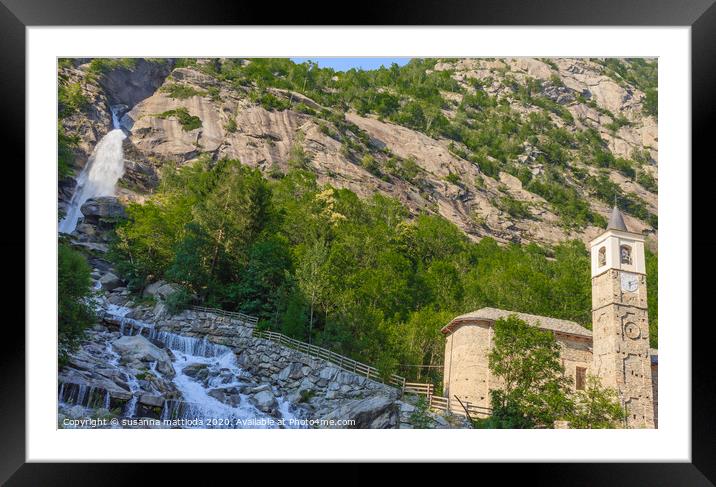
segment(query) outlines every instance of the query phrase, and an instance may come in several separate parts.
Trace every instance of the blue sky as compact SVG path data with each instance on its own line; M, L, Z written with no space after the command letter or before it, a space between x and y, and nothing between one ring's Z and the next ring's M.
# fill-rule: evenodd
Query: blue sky
M388 67L394 62L401 66L407 63L411 58L386 57L382 58L370 58L366 57L344 58L316 57L310 58L290 58L297 63L301 63L310 60L316 62L321 67L325 68L330 67L337 71L346 71L352 68L360 68L366 70L376 69L383 65Z

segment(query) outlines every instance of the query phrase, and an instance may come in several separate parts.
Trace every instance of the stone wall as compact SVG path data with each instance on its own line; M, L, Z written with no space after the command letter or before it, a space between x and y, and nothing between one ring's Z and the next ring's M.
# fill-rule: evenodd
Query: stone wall
M231 347L243 346L243 338L251 337L254 329L254 325L228 316L223 316L207 312L191 310L185 310L173 316L167 316L153 320L157 329L183 335L203 338L205 336L213 342ZM148 316L139 315L138 319L147 319Z
M592 340L585 337L580 337L563 334L556 334L555 337L561 346L560 357L564 370L565 376L572 379L572 388L576 389L576 368L579 367L585 368L587 374L591 374L592 364L592 354L591 350Z
M187 310L173 316L156 319L155 309L132 312L130 317L154 323L156 329L186 336L205 338L211 342L227 346L236 353L239 366L261 384L268 384L291 403L299 407L307 419L355 419L355 428L387 428L400 426L399 391L395 388L342 369L335 365L265 339L252 337L253 325L228 317L216 315L212 313Z
M491 346L492 328L490 324L478 322L478 323L460 326L453 333L448 336L446 341L444 373L444 395L451 398L456 396L465 401L484 407L490 407L489 391L494 385L488 366L488 354Z
M489 390L500 387L500 379L489 372L488 357L492 342L492 323L478 322L460 326L446 338L444 374L444 388L446 396L451 397L458 396L461 400L485 407L490 407ZM561 348L560 357L565 370L565 375L575 381L577 367L583 367L590 373L592 361L591 342L589 338L556 333L555 337Z

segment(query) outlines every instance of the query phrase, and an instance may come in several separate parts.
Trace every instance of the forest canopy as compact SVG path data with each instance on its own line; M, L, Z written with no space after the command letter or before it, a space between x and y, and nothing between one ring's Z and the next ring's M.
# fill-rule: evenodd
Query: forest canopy
M318 185L314 174L295 168L280 179L267 180L259 171L232 160L202 159L178 169L166 167L158 190L142 204L130 203L127 209L128 219L119 225L109 253L118 271L128 280L131 289L139 293L147 284L162 278L179 284L202 305L258 315L261 327L273 329L391 371L420 376L420 369L402 367L416 364L441 365L444 340L439 330L454 316L486 306L569 319L591 328L591 288L588 252L582 242L573 241L547 248L536 244L500 246L490 237L474 243L459 229L441 216L422 214L412 218L399 201L378 194L363 200L350 190ZM648 274L652 345L656 346L656 271ZM647 265L656 268L656 256L647 252Z

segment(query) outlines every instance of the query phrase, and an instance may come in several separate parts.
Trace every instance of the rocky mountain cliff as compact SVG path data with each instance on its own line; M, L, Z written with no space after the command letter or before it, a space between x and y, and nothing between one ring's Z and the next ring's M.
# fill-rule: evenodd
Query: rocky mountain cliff
M475 239L490 235L501 242L553 243L576 237L586 241L599 234L615 198L625 211L628 228L646 234L656 243L658 134L655 109L656 61L587 59L514 59L418 60L403 68L382 69L369 76L353 72L345 73L289 63L273 64L257 60L214 59L170 60L61 60L59 67L60 91L60 150L72 153L66 177L60 180L59 201L61 210L73 193L74 177L85 164L95 144L111 127L110 106L119 107L122 127L129 133L124 145L125 172L117 190L122 200L140 200L158 185L164 165L184 165L201 157L239 159L242 163L259 168L267 177L278 178L293 167L314 171L320 183L350 189L363 197L377 191L398 199L413 213L439 213Z

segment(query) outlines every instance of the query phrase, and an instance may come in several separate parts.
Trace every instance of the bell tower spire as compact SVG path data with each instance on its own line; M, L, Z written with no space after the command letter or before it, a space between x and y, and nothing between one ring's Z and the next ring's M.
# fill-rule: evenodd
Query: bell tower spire
M600 378L603 385L617 390L627 414L627 426L633 428L655 428L655 417L653 405L646 284L646 271L643 236L629 231L615 201L606 230L591 242L593 357L593 372Z

